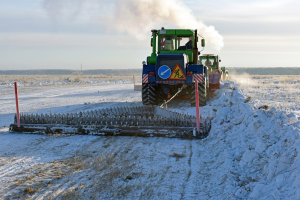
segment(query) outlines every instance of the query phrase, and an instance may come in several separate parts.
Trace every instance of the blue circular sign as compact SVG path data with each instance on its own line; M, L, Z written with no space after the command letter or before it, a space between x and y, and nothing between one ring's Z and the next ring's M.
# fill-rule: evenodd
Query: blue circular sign
M168 79L171 75L171 70L167 65L163 65L158 69L158 73L159 77L161 77L163 79Z

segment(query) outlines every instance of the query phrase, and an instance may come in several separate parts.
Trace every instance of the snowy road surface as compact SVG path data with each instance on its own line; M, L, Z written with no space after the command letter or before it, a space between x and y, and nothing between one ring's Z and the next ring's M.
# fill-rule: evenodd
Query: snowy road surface
M210 135L205 140L189 140L158 138L80 136L63 136L51 137L47 136L10 133L7 128L12 121L15 110L14 95L11 88L5 88L1 90L0 106L0 199L145 199L300 199L300 166L299 117L297 113L288 114L283 111L278 111L274 108L266 111L257 109L257 105L251 102L245 103L245 98L233 82L226 82L215 98L209 101L207 106L201 108L200 113L204 116L213 117ZM141 105L141 93L133 90L133 84L115 84L111 85L80 85L28 87L21 88L19 92L20 108L22 112L35 113L52 113L75 112L117 106L124 106ZM174 101L169 107L174 110L191 114L195 114L195 107L189 107L189 103Z

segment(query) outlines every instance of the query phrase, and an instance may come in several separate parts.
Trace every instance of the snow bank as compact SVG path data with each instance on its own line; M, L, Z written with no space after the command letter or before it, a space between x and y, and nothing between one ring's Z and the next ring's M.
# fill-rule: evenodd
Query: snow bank
M227 82L217 94L217 98L210 103L210 105L203 108L202 113L213 116L212 127L209 137L200 143L202 146L198 149L199 153L206 154L206 158L200 164L200 168L208 168L207 173L213 172L214 176L208 180L203 180L203 185L207 185L210 191L209 197L205 191L200 199L208 199L211 197L223 199L228 198L257 199L300 199L300 155L299 126L298 117L294 114L287 115L285 111L279 111L278 113L274 107L269 110L256 110L254 103L244 103L246 99L241 95L240 91L233 82ZM211 165L210 168L206 163L213 159L217 166ZM213 193L222 188L223 193ZM214 112L208 112L214 109Z

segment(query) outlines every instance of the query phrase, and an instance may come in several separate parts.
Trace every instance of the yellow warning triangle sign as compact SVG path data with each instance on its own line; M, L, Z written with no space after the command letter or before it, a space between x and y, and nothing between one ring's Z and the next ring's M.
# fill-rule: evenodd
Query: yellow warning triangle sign
M179 65L177 64L172 72L172 73L169 79L176 80L186 80L186 78Z

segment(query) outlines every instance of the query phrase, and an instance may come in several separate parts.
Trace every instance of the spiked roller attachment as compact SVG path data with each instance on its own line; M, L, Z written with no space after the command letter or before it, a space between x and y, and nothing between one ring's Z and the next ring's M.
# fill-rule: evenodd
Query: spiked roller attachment
M30 114L21 114L20 119L21 123L21 127L18 127L16 123L10 125L10 130L13 132L20 132L36 134L61 134L84 135L118 136L160 137L181 138L196 138L201 139L207 136L211 127L211 122L210 118L201 118L200 123L201 131L196 131L195 127L197 126L196 117L175 112L156 106L136 106L132 107L118 107L102 109L78 113L58 114L51 115L45 114L36 115Z

